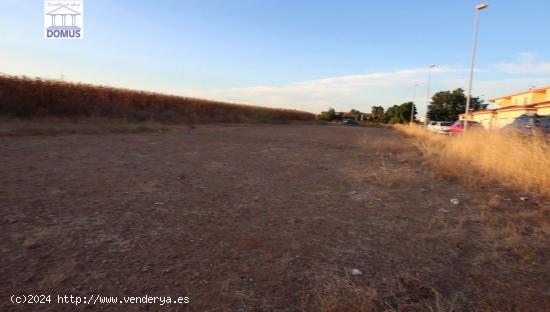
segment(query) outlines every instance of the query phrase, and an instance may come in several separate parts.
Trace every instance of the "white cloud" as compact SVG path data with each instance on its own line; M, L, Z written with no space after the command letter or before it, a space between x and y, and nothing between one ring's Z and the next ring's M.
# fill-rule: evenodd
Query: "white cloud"
M347 110L354 108L364 111L369 111L372 105L381 105L386 106L400 103L411 100L413 96L413 84L419 84L417 101L421 98L423 93L420 88L424 88L427 80L427 68L416 68L387 72L382 72L334 77L305 81L276 86L258 86L201 91L189 90L180 94L228 101L266 106L302 109L313 112L325 111L329 106L339 110ZM434 78L439 76L465 72L464 68L444 67L437 67L432 70Z
M369 111L373 105L381 105L386 107L413 100L413 85L418 84L416 91L416 102L420 113L424 113L426 106L427 68L414 68L393 71L341 76L304 81L274 86L257 86L200 91L194 90L188 90L179 94L263 106L301 109L313 112L318 112L331 107L341 111L353 108L363 111ZM543 74L550 73L550 62L541 61L537 55L532 53L520 53L516 63L503 63L481 68L477 68L472 92L473 96L480 96L485 100L502 95L528 89L533 86L541 86L550 84L550 79ZM432 77L431 94L441 90L450 90L458 88L467 88L469 68L443 66L432 69Z
M518 74L529 74L550 73L550 62L541 60L537 54L528 52L518 53L518 58L517 62L513 63L500 63L495 66L496 69L507 73Z

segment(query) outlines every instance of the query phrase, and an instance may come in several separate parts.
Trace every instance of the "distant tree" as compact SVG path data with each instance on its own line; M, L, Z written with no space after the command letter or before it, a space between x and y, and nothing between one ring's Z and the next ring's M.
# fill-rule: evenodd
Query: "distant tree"
M464 113L467 99L463 89L459 88L452 91L441 91L436 93L432 98L431 102L428 106L428 117L430 120L445 121L454 121L458 120L460 114ZM477 97L472 97L470 107L471 111L476 111L486 109L487 105Z
M408 123L410 120L411 109L413 102L407 102L400 105L394 105L388 108L384 114L382 118L382 122L391 124L398 123ZM414 106L414 114L416 114L416 109Z
M333 108L331 106L328 111L324 112L321 112L317 117L317 119L327 121L332 121L336 119L337 119L337 114Z
M407 102L400 105L400 113L401 123L409 123L411 118L411 108L413 111L413 121L417 113L416 106L412 103L414 102Z
M387 109L381 118L382 122L387 123L399 123L400 119L399 114L399 106L397 105L393 105Z
M364 120L369 121L373 121L373 118L371 113L364 113Z
M384 108L381 106L373 106L371 110L371 117L373 121L381 121L382 118L384 114Z
M361 117L362 114L363 116L363 113L358 110L354 109L351 109L349 113L345 114L349 117L347 118L352 117L354 120L359 121Z

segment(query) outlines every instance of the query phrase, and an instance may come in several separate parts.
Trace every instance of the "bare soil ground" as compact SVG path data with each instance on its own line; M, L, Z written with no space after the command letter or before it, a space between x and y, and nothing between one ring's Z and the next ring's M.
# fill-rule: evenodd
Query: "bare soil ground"
M390 129L354 127L296 125L208 126L157 133L0 137L0 240L1 311L45 310L50 311L75 310L71 305L12 305L8 298L13 294L60 294L120 296L189 296L191 303L185 306L125 305L123 310L256 311L338 310L349 311L360 309L414 311L542 311L550 309L550 280L548 240L540 241L541 234L526 224L505 237L487 237L488 215L516 211L538 213L549 205L539 199L520 200L520 194L497 188L473 188L438 174L423 164L421 156L408 139ZM528 231L521 236L523 251L497 242L508 241L515 231ZM80 308L121 311L121 306L100 305ZM369 296L369 302L357 303L353 292ZM524 240L538 234L540 246ZM500 222L492 222L493 230L498 233ZM351 275L353 268L361 271L362 275ZM456 197L458 206L449 202Z

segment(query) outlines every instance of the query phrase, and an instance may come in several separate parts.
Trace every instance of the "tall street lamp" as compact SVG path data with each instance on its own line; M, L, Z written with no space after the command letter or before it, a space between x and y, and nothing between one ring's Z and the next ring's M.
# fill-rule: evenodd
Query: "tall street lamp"
M466 131L468 124L469 112L471 101L472 87L474 71L476 56L477 42L479 22L480 11L488 7L488 5L483 3L479 3L475 8L475 14L474 29L473 40L472 55L470 71L469 80L468 92L466 106L465 110L465 114L464 131Z
M418 84L415 84L413 87L413 100L411 105L411 109L410 122L412 124L414 120L414 112L416 96L416 90L418 86Z
M437 65L433 64L429 66L428 67L428 77L427 88L426 103L426 107L425 120L424 123L426 127L428 120L428 108L430 101L430 94L431 76L431 70Z

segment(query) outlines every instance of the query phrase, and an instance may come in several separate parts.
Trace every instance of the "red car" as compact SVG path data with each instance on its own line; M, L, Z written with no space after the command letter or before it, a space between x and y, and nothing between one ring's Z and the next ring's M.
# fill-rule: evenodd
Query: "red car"
M458 120L453 124L449 133L451 135L456 135L461 134L464 130L464 121L460 120ZM468 127L477 128L481 128L482 126L479 122L473 121L468 121Z

